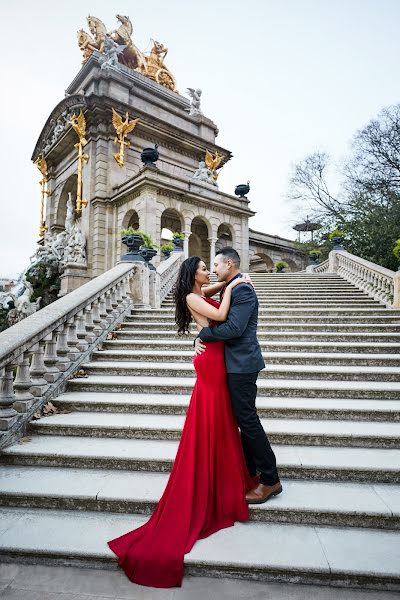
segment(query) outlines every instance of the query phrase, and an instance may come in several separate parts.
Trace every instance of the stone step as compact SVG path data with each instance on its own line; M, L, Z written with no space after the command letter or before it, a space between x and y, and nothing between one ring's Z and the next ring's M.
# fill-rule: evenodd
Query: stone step
M368 298L364 299L348 301L337 300L333 299L320 302L316 300L307 301L306 297L303 301L292 301L286 298L274 301L269 299L260 302L260 307L265 309L276 308L277 304L278 304L280 308L286 307L287 308L308 308L309 311L323 307L329 308L330 306L336 308L356 309L359 308L372 308L376 310L381 305L383 310L387 310L385 306L371 301ZM163 306L168 307L168 306L172 307L176 306L172 300L163 302Z
M0 464L7 465L60 467L109 469L154 472L169 472L177 450L178 442L170 440L126 439L67 436L35 435L26 441L4 449L0 456ZM346 481L400 484L400 449L325 447L321 446L273 445L282 479L290 479L336 481Z
M260 417L277 418L308 419L333 419L365 421L377 421L396 422L400 421L399 400L374 400L319 398L258 397L257 402L257 410ZM66 392L55 398L53 402L61 411L116 412L150 414L170 414L181 415L185 414L190 400L190 395L159 394L139 393Z
M50 435L134 439L161 440L180 440L185 417L180 415L123 413L77 412L68 414L57 414L31 422L29 426L29 434ZM282 445L329 446L368 448L400 448L400 423L372 422L353 422L337 420L323 420L261 419L262 425L272 443Z
M291 352L263 352L264 361L268 364L286 364L290 365L295 364L300 364L309 365L313 364L324 365L337 365L348 366L352 365L371 366L400 367L400 354L369 354L355 353ZM193 349L185 350L156 350L149 348L147 351L130 349L120 350L98 350L92 353L92 359L98 361L108 361L112 360L125 361L132 361L139 360L142 362L192 362L194 354Z
M259 379L257 383L259 397L279 396L284 397L297 397L328 398L341 398L399 400L400 396L400 384L396 382L321 380ZM75 378L68 381L67 389L75 391L149 393L160 393L191 394L196 378L170 377L157 377L105 375L92 375L86 378Z
M361 354L382 353L389 353L392 355L396 355L400 353L400 343L386 343L328 342L299 341L283 342L260 340L260 347L265 352L286 352L295 350L302 353L310 352L321 353L329 352L332 353L352 352ZM190 349L193 352L193 339L180 338L168 339L163 340L155 339L132 339L124 340L118 339L106 341L101 346L106 349L132 349L148 351L153 349L158 350L177 350L182 351Z
M0 484L0 506L33 508L121 513L151 514L162 494L168 480L168 473L125 472L108 470L38 467L18 467L8 466L3 468ZM336 527L356 527L390 529L400 529L400 486L379 484L284 480L282 484L285 492L265 504L250 506L250 520L261 522L278 522L308 524Z
M346 381L367 381L400 382L400 368L394 367L348 366L314 365L287 365L283 367L279 364L268 364L260 373L258 382L264 379L316 379ZM82 367L88 375L131 375L161 377L189 377L194 375L194 368L192 362L147 362L143 361L137 362L121 361L115 360L113 361L95 361L84 363Z
M340 319L341 323L350 323L362 324L366 323L383 324L400 323L400 313L393 315L388 311L383 313L379 312L375 314L347 315L336 316L328 314L316 315L312 314L304 315L296 315L294 319L293 314L287 314L279 315L264 313L260 313L258 319L259 325L269 324L290 323L301 324L318 323L322 324L329 323L335 323ZM124 323L135 324L142 322L144 323L148 322L153 323L168 324L172 327L176 326L173 313L154 315L152 313L144 314L137 314L135 312L131 315L126 315Z
M348 316L363 316L367 317L384 316L386 315L395 317L400 315L400 310L389 310L383 305L378 305L373 308L363 308L349 309L344 307L338 308L335 306L313 308L312 313L306 305L300 308L290 307L282 308L277 304L267 309L262 306L259 307L259 318L264 315L269 316L295 317L302 316L310 317L321 316L337 317ZM170 321L174 319L174 306L171 307L151 310L143 309L133 309L131 314L138 315L150 316L163 315L168 315Z
M271 331L258 328L257 336L260 341L270 340L279 341L298 341L303 340L309 342L310 338L316 341L331 341L368 342L372 343L377 342L400 342L400 333L389 333L379 332L375 333L369 332L329 332L312 330L308 331ZM170 339L179 337L175 329L162 330L164 329L151 330L150 329L134 329L133 331L122 329L117 332L118 339L134 339L149 338L159 339L165 338Z
M332 586L357 587L396 590L400 590L399 561L400 534L395 531L381 531L377 529L353 528L338 528L276 523L247 522L222 530L207 538L196 542L191 552L185 555L185 575L230 576L253 580L320 584ZM78 564L87 567L116 567L117 561L106 542L144 524L148 520L146 515L102 513L85 511L77 512L44 509L28 509L22 514L19 508L2 508L0 514L0 553L9 560L18 558L33 561L39 557L47 563ZM274 540L274 544L265 541Z
M305 332L309 330L314 331L325 331L328 333L334 331L342 332L381 333L400 333L400 323L374 324L376 323L357 323L353 322L347 323L314 323L316 322L302 323L290 322L280 323L270 322L266 323L261 320L258 325L257 332L259 334L271 331L294 331ZM175 323L171 321L166 323L162 322L140 321L135 322L126 321L122 322L122 331L134 331L138 328L143 331L162 330L170 331L174 329ZM196 331L194 323L192 329L193 333Z

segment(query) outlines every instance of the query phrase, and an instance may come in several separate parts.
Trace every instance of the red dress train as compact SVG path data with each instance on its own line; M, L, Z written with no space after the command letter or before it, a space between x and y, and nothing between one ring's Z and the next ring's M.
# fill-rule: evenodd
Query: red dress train
M223 342L208 343L204 353L194 358L194 365L197 375L177 453L166 488L152 516L146 524L109 542L109 547L118 557L118 563L132 582L147 586L163 588L181 586L183 573L184 554L189 552L197 540L206 537L219 530L233 525L235 521L247 521L249 514L244 494L255 485L248 473L244 458L238 429L232 410L226 379ZM219 306L217 301L206 299L211 304Z

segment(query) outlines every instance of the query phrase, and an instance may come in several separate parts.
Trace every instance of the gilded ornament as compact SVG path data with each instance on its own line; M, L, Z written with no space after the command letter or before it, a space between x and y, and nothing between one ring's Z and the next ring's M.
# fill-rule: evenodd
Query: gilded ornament
M216 151L214 156L209 150L206 150L205 157L205 161L207 168L212 172L212 176L216 182L219 174L216 171L219 167L224 158L223 156L218 153L218 151Z
M85 137L86 135L86 121L82 109L78 115L73 114L70 119L69 122L79 138L79 142L74 145L78 153L78 171L77 192L75 214L80 217L82 210L82 206L86 207L88 203L87 200L82 198L82 181L83 163L89 161L89 155L83 152L83 147L88 143Z
M119 152L113 155L118 165L121 167L123 166L125 161L124 152L124 148L129 146L132 144L130 142L125 140L126 136L134 130L139 120L140 119L134 119L129 122L129 114L127 111L125 114L125 121L112 107L112 123L116 131L117 136L115 137L114 142L115 144L119 144L120 148Z
M42 178L39 183L41 186L41 202L40 215L39 236L42 237L47 230L48 232L48 227L45 223L44 216L44 206L45 196L50 195L46 188L48 180L47 175L48 168L47 167L47 163L44 157L38 157L34 163L40 171Z
M153 45L149 56L147 56L137 48L132 39L133 27L130 17L118 14L116 17L120 24L118 29L108 33L105 25L99 18L92 16L87 17L90 34L81 29L77 34L79 47L83 54L83 65L87 62L94 51L105 54L107 38L112 39L118 47L116 54L118 62L136 71L173 91L177 91L176 82L174 76L164 63L168 50L164 45L152 39Z

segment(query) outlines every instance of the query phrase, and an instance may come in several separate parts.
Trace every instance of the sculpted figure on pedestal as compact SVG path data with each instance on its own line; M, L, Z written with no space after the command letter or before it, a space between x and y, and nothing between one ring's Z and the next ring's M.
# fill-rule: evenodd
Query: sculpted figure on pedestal
M192 177L192 179L205 182L211 184L215 186L217 186L217 182L214 178L213 173L206 165L207 164L203 161L199 161L199 165L198 168Z
M189 94L191 98L191 103L190 108L189 115L193 116L196 115L201 115L203 114L200 108L200 98L203 90L199 89L187 88Z

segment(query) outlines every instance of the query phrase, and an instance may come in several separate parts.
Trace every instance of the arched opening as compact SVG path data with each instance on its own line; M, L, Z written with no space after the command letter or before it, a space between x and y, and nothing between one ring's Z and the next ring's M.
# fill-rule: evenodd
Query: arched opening
M209 231L206 222L200 217L195 217L191 224L191 234L189 240L189 256L200 256L207 266L209 267L210 259L210 254Z
M131 227L134 229L139 229L139 218L138 214L135 210L131 209L125 215L122 221L122 229L127 229Z
M283 260L288 264L288 268L285 270L288 271L293 272L298 271L300 270L298 266L294 260L293 259L284 257L282 260Z
M273 260L267 255L261 252L257 252L257 253L253 255L250 259L250 272L273 272L274 266Z
M67 212L67 204L70 192L74 203L76 198L77 182L77 175L73 173L66 181L64 185L58 201L55 220L52 226L51 225L51 230L57 233L65 229L65 224Z
M229 225L223 222L218 229L217 235L218 239L216 243L216 252L227 246L233 246L234 244L233 238L232 231Z
M173 232L182 232L183 226L183 221L182 217L178 211L172 208L168 208L162 213L161 218L161 227L160 240L162 245L171 241Z

